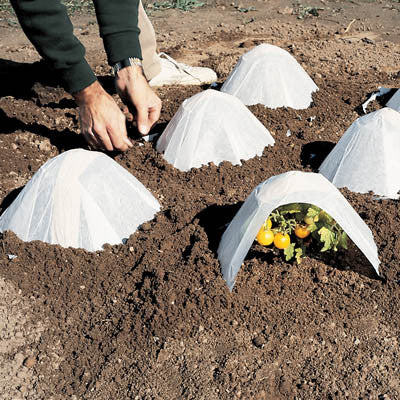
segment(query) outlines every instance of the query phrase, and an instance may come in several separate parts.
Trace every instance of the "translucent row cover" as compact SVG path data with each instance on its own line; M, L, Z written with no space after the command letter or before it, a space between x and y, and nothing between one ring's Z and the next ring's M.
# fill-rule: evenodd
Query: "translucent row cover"
M159 203L145 187L131 174L109 157L102 153L77 149L66 152L46 162L32 178L0 218L0 232L11 230L21 239L25 241L39 240L52 244L58 244L64 247L84 248L89 251L101 250L105 243L118 244L128 237L144 222L152 219L160 207Z
M362 193L373 192L379 196L395 199L399 198L400 182L400 113L390 108L386 107L361 117L355 121L343 135L339 141L321 165L318 171L338 188L346 187L352 191Z
M334 218L351 239L365 255L379 275L379 262L377 250L372 233L368 227L335 186L320 174L292 171L280 175L274 176L257 186L246 200L227 228L222 237L218 250L218 258L220 262L223 276L231 291L234 287L236 276L260 228L273 210L282 205L293 203L309 203L317 206L324 210Z
M302 67L290 53L276 46L268 44L261 44L243 55L221 88L221 91L238 97L244 104L249 105L262 104L272 109L280 107L290 107L296 109L305 109L309 107L312 102L312 93L318 90L317 86Z
M246 160L256 156L261 156L265 147L269 145L273 145L275 141L269 132L241 101L235 97L212 89L208 89L185 100L167 126L157 143L157 150L164 153L163 157L176 168L182 171L187 171L194 167L198 168L211 162L217 165L225 160L237 165L241 164L241 160Z

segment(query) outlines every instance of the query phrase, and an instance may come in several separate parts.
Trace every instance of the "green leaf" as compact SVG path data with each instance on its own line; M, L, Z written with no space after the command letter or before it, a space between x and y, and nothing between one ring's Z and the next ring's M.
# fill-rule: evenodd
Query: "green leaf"
M339 244L338 242L339 247L343 248L347 250L348 248L347 244L348 236L346 232L342 231L342 232L339 238Z
M295 255L296 260L298 264L300 264L302 260L303 252L302 248L296 248L295 251L296 254Z
M335 240L335 235L332 231L325 227L321 227L318 232L320 236L320 241L324 243L324 244L323 248L319 251L323 252L328 250L332 248L334 244Z
M291 203L279 207L278 209L281 214L285 214L289 213L291 214L300 212L302 209L301 205L298 203Z
M334 220L329 214L324 211L321 211L319 214L319 221L323 223L325 225L332 225L334 224Z
M312 224L307 226L307 228L311 233L317 230L318 228L316 224L314 223Z
M310 207L307 212L306 216L309 217L313 218L315 221L315 216L316 218L319 214L320 210L319 208L318 210L313 207Z
M284 253L286 261L288 261L293 258L294 254L295 243L291 243L288 247L284 249Z

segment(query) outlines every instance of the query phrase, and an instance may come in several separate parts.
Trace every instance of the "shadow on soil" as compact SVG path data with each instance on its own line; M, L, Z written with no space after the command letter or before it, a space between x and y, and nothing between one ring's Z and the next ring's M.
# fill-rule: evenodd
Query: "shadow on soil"
M317 247L310 249L307 256L311 258L317 259L335 269L342 271L350 270L373 280L385 282L385 280L377 275L375 270L364 255L354 244L350 244L348 251L342 251L326 253L321 253ZM258 244L251 247L246 257L246 260L255 258L260 259L270 264L277 260L283 263L295 263L295 260L288 262L285 259L283 252L277 250L272 247L264 248ZM315 282L319 282L318 273L314 279Z
M195 218L199 220L199 224L205 231L209 240L209 247L217 256L217 250L222 236L226 228L238 211L243 203L244 202L240 202L230 205L217 205L215 204L208 207L196 215Z
M0 205L0 217L3 213L11 204L16 198L23 189L26 186L22 186L11 191L3 200Z
M315 258L319 259L327 265L340 270L349 270L355 272L368 278L373 280L385 282L385 279L378 276L374 268L363 253L352 243L349 243L348 250L335 252L325 253L315 252Z
M331 151L335 145L335 143L326 141L316 141L305 144L302 148L300 157L303 167L311 167L314 172L316 172L321 164L327 156Z
M56 108L66 108L77 107L72 99L62 98L56 101L46 100L41 97L41 92L46 92L47 88L44 86L51 86L55 91L65 93L62 88L57 88L57 82L54 74L43 61L30 64L28 63L21 63L0 59L0 97L11 96L17 99L29 100L38 103L39 106L45 104L49 107ZM10 117L0 108L0 121L2 134L10 134L19 130L31 132L39 136L47 137L53 145L57 147L60 152L79 147L87 147L86 142L82 136L76 134L67 128L62 131L54 131L39 123L25 123L15 117Z
M50 70L44 61L32 63L21 63L3 59L0 59L0 79L1 83L0 90L0 97L8 96L12 96L17 99L23 99L28 100L32 99L33 94L32 89L35 83L40 83L45 86L57 86L57 80L54 71Z
M27 131L39 136L45 137L49 139L52 145L56 146L60 152L76 148L87 148L87 144L83 136L79 135L68 129L65 129L61 131L57 131L47 128L47 127L37 123L27 124L14 117L10 117L0 108L0 121L2 130L2 134L10 134L19 130L23 131Z

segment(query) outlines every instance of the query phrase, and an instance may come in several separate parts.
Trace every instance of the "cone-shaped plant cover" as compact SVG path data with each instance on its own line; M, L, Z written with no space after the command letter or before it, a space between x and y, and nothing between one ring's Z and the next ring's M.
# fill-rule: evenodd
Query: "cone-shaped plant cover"
M380 196L391 198L398 198L397 194L400 189L400 113L390 108L387 107L359 118L352 124L329 154L321 165L319 171L338 188L345 187L355 192L364 193L371 191Z
M79 149L68 151L46 162L32 178L0 218L0 232L9 230L25 241L37 240L66 247L84 248L89 251L101 250L103 243L117 244L134 232L139 225L153 218L154 214L160 209L160 205L147 189L131 174L109 157L101 153Z
M184 101L157 142L157 150L164 153L164 158L175 167L182 171L187 171L194 167L197 168L212 162L217 165L223 161L229 161L233 164L240 164L242 159L247 160L257 155L261 156L265 147L274 144L274 140L269 132L245 106L235 97L210 89L193 96Z
M238 97L244 104L249 105L262 104L272 109L280 107L290 107L294 109L305 109L309 107L312 101L312 93L318 90L317 86L293 56L286 51L276 46L265 44L261 44L243 55L223 85L221 91Z
M227 283L228 287L232 290L235 282L235 278L259 230L272 211L279 206L292 203L308 203L318 206L332 216L365 255L379 274L379 261L375 244L372 233L368 227L335 186L333 185L320 174L292 171L280 175L274 176L257 186L246 200L227 228L222 237L218 250L218 257L221 264L223 276Z
M388 102L386 105L386 106L391 108L399 112L400 112L400 89L398 89Z

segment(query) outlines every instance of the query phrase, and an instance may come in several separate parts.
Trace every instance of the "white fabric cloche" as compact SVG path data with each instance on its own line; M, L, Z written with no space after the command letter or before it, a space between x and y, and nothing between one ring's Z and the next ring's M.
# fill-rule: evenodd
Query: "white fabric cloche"
M400 188L400 113L390 108L386 107L379 110L358 118L343 135L339 141L326 158L319 168L319 172L323 175L338 188L346 187L352 191L360 193L366 193L371 191L380 196L397 199Z
M217 165L224 161L228 161L234 164L240 164L242 160L247 160L257 155L261 156L265 147L274 144L274 140L270 133L246 107L235 97L212 89L208 89L185 100L169 123L157 142L157 150L164 153L164 159L181 171L187 171L193 168L198 168L211 162Z
M141 224L153 218L155 213L160 210L160 205L152 195L135 177L109 157L102 153L76 149L66 152L46 162L34 175L17 197L0 218L0 232L9 230L25 241L38 240L52 244L58 244L64 247L84 248L89 251L101 250L104 243L115 244L121 243L124 238L128 238Z
M237 64L221 88L222 92L228 93L237 97L246 105L262 104L272 109L283 107L289 107L295 109L305 109L309 107L312 101L312 93L318 90L317 86L293 56L286 51L276 46L268 44L262 44L242 55Z
M223 275L230 290L234 287L236 276L260 228L273 210L282 205L294 203L306 203L315 205L325 211L334 218L355 244L365 255L379 275L379 261L375 242L371 231L361 218L335 186L334 186L320 174L295 171L291 171L270 178L256 187L244 203L227 228L222 237L218 250L218 258L220 262Z

